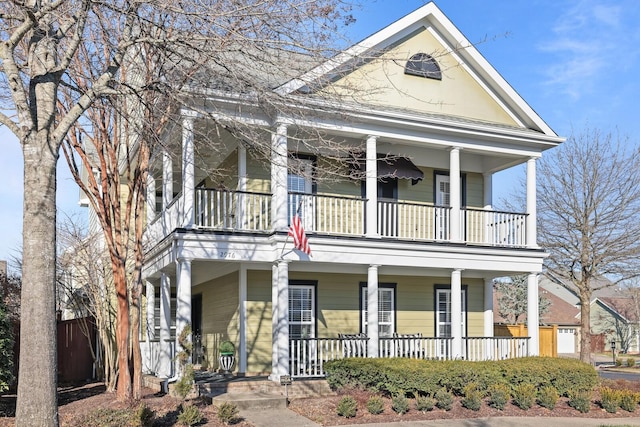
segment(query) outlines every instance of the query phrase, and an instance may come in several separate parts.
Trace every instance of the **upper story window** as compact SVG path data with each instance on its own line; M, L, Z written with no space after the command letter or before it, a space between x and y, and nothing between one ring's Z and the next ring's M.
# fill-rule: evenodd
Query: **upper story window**
M425 53L417 53L408 60L405 69L405 74L440 80L442 80L442 74L439 65L433 57Z

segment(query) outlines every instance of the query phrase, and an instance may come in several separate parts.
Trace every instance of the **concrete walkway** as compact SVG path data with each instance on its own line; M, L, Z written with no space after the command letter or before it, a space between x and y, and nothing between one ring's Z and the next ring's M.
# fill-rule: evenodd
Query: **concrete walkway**
M344 425L340 427L455 427L537 427L544 425L551 427L575 427L598 426L640 426L640 418L611 418L607 419L585 418L531 417L491 417L485 418L450 420L413 421L389 423L384 423ZM319 427L320 425L287 409L266 409L264 410L241 410L239 415L257 427Z

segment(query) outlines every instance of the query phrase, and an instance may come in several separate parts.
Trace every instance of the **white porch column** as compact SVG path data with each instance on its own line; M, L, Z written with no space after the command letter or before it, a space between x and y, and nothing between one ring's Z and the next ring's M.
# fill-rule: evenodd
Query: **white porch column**
M187 228L192 228L194 224L195 186L194 144L194 114L182 112L182 193L184 200L184 226Z
M274 267L273 271L272 296L273 296L272 305L278 308L273 310L273 338L272 347L278 350L272 354L275 358L272 361L272 372L269 378L275 381L279 381L281 375L289 374L289 309L288 311L289 299L288 270L288 260L279 259Z
M238 373L246 373L247 369L247 360L246 323L247 293L247 267L245 264L241 264L239 271L239 350Z
M530 338L529 343L529 356L535 356L539 355L539 308L537 273L532 273L528 275L527 286L527 318L528 334Z
M191 296L192 292L191 287L191 266L192 260L185 258L179 258L177 268L177 287L176 310L176 336L175 340L176 354L182 350L182 348L179 343L179 337L184 328L191 323ZM176 360L176 371L181 375L179 368L180 361Z
M453 339L452 342L452 356L454 359L458 359L462 357L462 299L461 276L461 269L452 270L451 277L451 335Z
M271 181L272 205L272 219L274 231L282 231L287 230L288 224L288 194L287 183L288 173L287 158L288 154L287 149L287 126L279 123L272 137Z
M377 206L377 136L368 136L366 143L366 200L366 228L365 235L368 237L379 237L378 229Z
M460 148L456 147L452 147L450 150L450 205L451 209L450 226L451 229L450 238L452 242L461 242L461 218L460 214L461 210L461 191L460 168Z
M159 376L167 378L171 377L173 373L172 368L172 362L171 345L170 341L171 337L170 327L171 323L171 318L170 299L171 293L169 276L163 272L160 278L160 334L159 339L160 353Z
M278 262L274 262L272 266L272 370L269 379L273 381L279 381L278 368L278 319L279 319L278 315L279 311L278 306Z
M155 179L150 170L149 170L146 184L147 188L146 209L146 214L147 224L151 223L151 221L155 218L156 214L155 210L156 208L156 184Z
M241 142L238 146L238 178L237 189L240 193L237 195L238 201L236 213L236 226L241 229L245 228L245 193L247 189L247 167L246 148Z
M148 342L156 339L155 332L155 288L152 282L146 280L146 338Z
M163 197L163 210L167 210L166 209L173 199L173 160L171 154L166 150L164 150L162 158L163 172L163 185L162 189Z
M492 198L493 198L492 186L492 182L493 174L491 173L484 173L483 176L483 188L484 210L492 210L493 208Z
M368 340L367 347L368 357L378 357L379 351L379 321L378 302L379 298L378 289L378 271L379 265L370 265L368 269L367 292L367 330Z
M536 158L530 158L527 162L526 193L526 207L528 216L526 222L526 246L532 248L537 248L537 232L536 228L537 224L536 199Z

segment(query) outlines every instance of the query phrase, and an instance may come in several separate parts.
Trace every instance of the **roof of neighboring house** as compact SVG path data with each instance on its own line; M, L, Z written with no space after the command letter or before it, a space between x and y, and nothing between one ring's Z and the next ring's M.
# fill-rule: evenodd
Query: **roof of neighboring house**
M634 306L635 306L633 299L629 298L624 298L600 297L596 299L612 311L613 311L625 320L632 322L638 322L638 315Z
M561 326L576 326L580 324L578 316L580 312L579 308L571 304L540 286L539 289L539 294L551 302L549 308L540 318L540 324L555 324ZM494 291L494 323L506 324L508 321L498 314L498 301L499 293ZM526 313L518 319L522 322L526 321Z

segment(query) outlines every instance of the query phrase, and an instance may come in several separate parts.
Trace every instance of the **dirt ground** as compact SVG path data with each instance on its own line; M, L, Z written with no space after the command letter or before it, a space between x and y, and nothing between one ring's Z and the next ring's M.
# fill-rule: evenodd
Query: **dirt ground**
M101 409L123 409L129 407L137 407L139 403L130 404L116 401L114 393L106 393L104 385L100 383L92 383L80 386L60 387L58 395L60 426L65 427L83 427L94 423L87 422L86 416L92 412ZM181 402L180 400L167 395L156 393L149 389L144 389L142 402L151 408L155 413L155 420L153 426L159 427L178 426L177 419ZM14 426L15 403L16 395L0 396L0 427ZM202 426L220 427L225 425L218 420L215 406L207 404L199 399L194 402L200 409L204 417L203 422L197 425ZM238 427L251 427L252 424L240 419L234 425Z
M611 418L640 417L640 408L632 413L620 409L617 414L609 414L597 405L598 394L594 394L594 401L588 414L582 414L567 405L566 399L561 399L554 410L549 410L536 405L527 412L509 403L503 411L491 408L484 403L479 411L473 411L462 407L458 399L450 411L435 409L429 412L419 412L412 406L409 412L403 415L397 415L392 411L390 399L385 399L385 411L381 415L370 415L365 406L370 394L362 391L352 391L348 393L358 401L358 410L355 418L347 419L336 415L336 407L342 396L301 399L292 400L289 407L294 411L324 426L348 424L384 423L398 421L471 418L496 416L560 417ZM66 427L87 426L86 416L100 409L121 409L129 407L126 403L116 402L114 394L106 393L103 384L94 383L81 386L59 388L59 405L60 425ZM145 389L142 401L154 411L156 416L154 426L160 427L177 426L177 416L179 412L180 400ZM14 426L15 395L0 396L0 427ZM199 426L209 426L220 427L224 425L217 419L215 406L207 405L203 400L196 401L205 419ZM634 390L640 392L640 382L604 380L602 384L614 388ZM252 427L251 423L241 419L234 425L240 427Z

